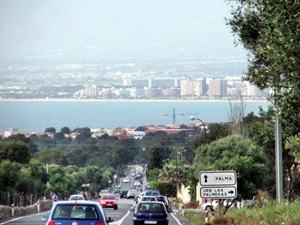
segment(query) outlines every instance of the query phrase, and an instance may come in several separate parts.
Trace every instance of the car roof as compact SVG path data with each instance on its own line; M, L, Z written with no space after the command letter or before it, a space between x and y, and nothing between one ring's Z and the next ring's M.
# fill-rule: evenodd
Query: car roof
M96 202L94 202L83 200L79 201L73 200L69 200L71 201L59 201L55 202L55 205L59 204L62 205L67 205L71 204L78 205L84 204L85 205L95 205L99 206L100 205Z
M142 201L137 204L160 204L164 206L165 205L161 202L157 201Z

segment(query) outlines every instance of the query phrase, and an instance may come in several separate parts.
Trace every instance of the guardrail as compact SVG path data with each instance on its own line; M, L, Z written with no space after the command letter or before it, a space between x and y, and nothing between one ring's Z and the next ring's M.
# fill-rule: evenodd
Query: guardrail
M51 209L53 201L51 200L41 200L32 205L24 207L15 207L13 203L11 206L8 206L0 205L0 221L2 221L7 220L16 217L18 217L33 214L43 212L41 211L46 211Z

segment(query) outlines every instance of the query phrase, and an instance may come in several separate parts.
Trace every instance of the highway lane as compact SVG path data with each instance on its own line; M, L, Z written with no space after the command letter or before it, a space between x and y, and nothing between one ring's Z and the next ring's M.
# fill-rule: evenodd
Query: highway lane
M113 217L114 219L114 223L112 224L119 224L118 220L122 219L128 212L134 201L125 199L120 199L119 202L119 206L118 210L111 209L109 208L105 208L104 210L107 217ZM38 214L19 218L14 219L10 221L0 223L0 225L45 225L45 222L42 222L40 218L44 216L47 217L49 216L49 212L45 212L45 213Z

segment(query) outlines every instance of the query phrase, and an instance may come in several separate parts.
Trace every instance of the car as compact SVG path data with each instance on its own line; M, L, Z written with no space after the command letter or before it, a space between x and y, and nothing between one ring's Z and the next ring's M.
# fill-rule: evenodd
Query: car
M129 190L127 193L127 197L126 195L127 199L131 198L135 199L135 198L138 194L137 190L133 189Z
M141 188L142 185L140 181L136 180L133 185L135 189L136 188Z
M140 193L136 196L135 201L137 202L141 201L141 198L145 195L145 191Z
M42 217L41 220L47 224L45 225L53 225L57 224L64 225L69 225L73 224L80 225L92 224L97 225L106 225L114 220L111 218L106 218L105 214L102 208L99 203L95 202L85 201L59 201L54 204L50 212L49 217Z
M142 201L144 202L139 202L136 206L132 211L134 211L133 216L133 225L145 225L149 224L154 225L152 224L159 225L168 225L168 214L165 207L163 203L155 201Z
M157 201L156 197L154 196L143 196L139 199L140 203L142 201Z
M125 177L124 179L123 177L123 183L129 183L130 182L129 178Z
M144 195L147 196L160 196L160 192L157 190L146 190Z
M110 191L107 189L103 189L99 191L101 192L99 194L100 198L101 196L106 194L110 194Z
M170 203L167 197L165 196L155 196L156 200L161 202L164 203L165 206L168 212L172 212L172 208Z
M129 190L126 189L122 189L120 192L120 198L127 198L127 194Z
M112 194L106 194L102 195L100 199L99 198L100 203L103 208L114 208L114 210L117 210L118 208L118 199Z
M211 211L213 211L217 209L218 207L218 200L211 200L213 201L208 201L202 204L201 207L202 210Z
M85 195L79 194L73 194L75 195L71 195L68 200L69 201L82 201L86 200L84 196Z

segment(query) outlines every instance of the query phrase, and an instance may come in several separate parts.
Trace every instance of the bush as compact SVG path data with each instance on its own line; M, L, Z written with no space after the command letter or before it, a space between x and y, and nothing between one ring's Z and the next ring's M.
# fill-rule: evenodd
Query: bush
M186 204L184 204L183 208L194 208L192 209L198 208L199 204L199 202L197 201L192 201Z
M152 189L153 188L159 190L162 195L170 197L175 197L176 195L176 186L175 184L167 183L157 181L153 181L153 180L149 182L149 183Z

